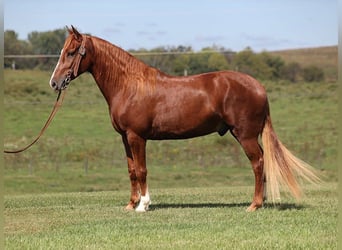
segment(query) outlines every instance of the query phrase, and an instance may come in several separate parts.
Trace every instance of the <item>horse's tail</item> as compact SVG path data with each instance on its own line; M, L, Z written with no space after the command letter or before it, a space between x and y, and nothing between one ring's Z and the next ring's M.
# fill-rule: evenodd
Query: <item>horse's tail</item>
M319 183L320 179L316 173L315 169L308 164L294 156L279 140L273 128L269 112L266 117L262 135L262 140L264 152L264 173L266 176L266 187L272 201L275 202L275 200L280 198L279 186L283 186L287 188L297 200L301 197L302 192L298 181L302 180L306 180L311 183Z

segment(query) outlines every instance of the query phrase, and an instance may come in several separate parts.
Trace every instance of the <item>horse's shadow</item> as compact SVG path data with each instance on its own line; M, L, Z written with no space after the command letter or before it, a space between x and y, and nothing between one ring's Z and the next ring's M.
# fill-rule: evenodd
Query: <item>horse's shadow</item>
M235 208L237 207L246 208L251 204L246 202L242 202L240 203L163 203L151 204L149 208L149 210L153 211L163 209L168 209L175 208L173 209L192 208ZM281 211L290 210L301 210L306 208L307 207L302 204L288 203L265 203L262 208L263 209L273 209Z

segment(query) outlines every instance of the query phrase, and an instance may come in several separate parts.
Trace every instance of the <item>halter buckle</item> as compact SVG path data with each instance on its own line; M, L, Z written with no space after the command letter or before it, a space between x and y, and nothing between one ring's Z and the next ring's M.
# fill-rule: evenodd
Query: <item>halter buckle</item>
M85 46L83 46L81 45L79 49L79 54L82 56L84 56L86 51Z

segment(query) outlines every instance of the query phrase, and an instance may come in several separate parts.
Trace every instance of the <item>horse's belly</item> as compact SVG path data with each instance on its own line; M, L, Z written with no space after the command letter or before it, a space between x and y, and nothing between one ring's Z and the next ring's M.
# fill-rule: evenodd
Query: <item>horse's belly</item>
M222 123L221 119L217 116L213 116L205 119L201 119L195 116L191 117L191 116L185 118L181 120L166 121L158 123L156 122L154 123L148 136L148 139L156 140L171 139L183 139L196 137L206 135L214 132L218 132L220 128Z

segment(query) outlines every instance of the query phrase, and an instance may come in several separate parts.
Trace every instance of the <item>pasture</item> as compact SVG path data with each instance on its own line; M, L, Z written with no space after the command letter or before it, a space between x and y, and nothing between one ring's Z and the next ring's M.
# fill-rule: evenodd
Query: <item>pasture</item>
M248 213L244 211L248 204L253 190L252 186L226 187L213 187L161 189L155 188L151 190L152 198L151 212L143 213L128 212L123 209L127 202L128 191L113 191L73 193L57 193L18 195L6 197L5 206L5 223L6 249L337 249L337 205L336 184L330 184L323 187L305 187L307 197L300 203L296 203L291 199L283 199L281 204L272 205L268 204L254 213Z
M181 141L158 141L148 142L147 152L148 178L152 199L151 211L146 214L129 213L122 210L129 197L129 181L121 138L112 129L105 101L90 75L85 75L71 83L62 106L51 125L37 144L21 155L4 155L5 215L6 249L87 249L111 249L116 246L120 249L125 248L202 249L211 246L218 249L234 249L266 248L331 249L336 248L337 196L335 191L337 178L337 83L307 83L289 84L285 82L265 82L270 101L271 115L276 132L284 144L298 156L319 170L327 184L317 187L305 186L306 196L300 204L289 198L284 198L279 206L267 205L256 213L249 214L244 211L252 197L254 180L251 166L236 141L229 135L222 137L215 134L204 137ZM51 109L56 96L48 85L51 72L33 71L5 71L4 100L4 145L6 149L27 144L37 135Z

